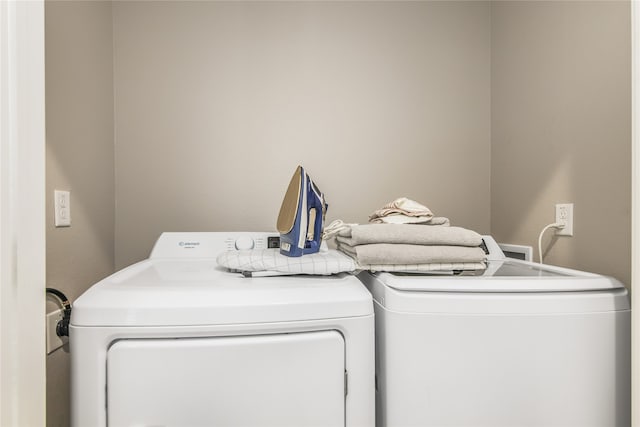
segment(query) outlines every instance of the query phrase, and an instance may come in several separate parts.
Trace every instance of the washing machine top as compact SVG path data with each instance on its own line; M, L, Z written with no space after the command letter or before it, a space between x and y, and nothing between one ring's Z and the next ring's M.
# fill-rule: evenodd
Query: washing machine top
M537 264L525 261L506 259L504 260L488 260L487 270L463 272L459 274L422 274L400 273L378 273L377 277L388 286L396 290L409 291L452 292L505 292L512 293L589 291L619 289L624 287L619 281L611 277L558 267Z
M362 272L358 276L371 292L377 304L393 313L464 314L488 314L493 315L535 313L586 313L629 310L630 305L627 291L621 283L613 278L586 272L506 258L491 236L483 236L487 249L488 267L485 271L467 272L459 274L438 274L380 273Z
M233 273L219 267L215 260L220 251L272 247L277 243L278 234L241 232L233 233L204 233L163 233L156 243L149 259L134 264L98 282L74 302L71 322L72 326L172 326L217 325L282 322L369 316L373 311L371 295L357 278L348 274L329 276L284 276L247 278L238 273Z
M617 289L624 288L623 284L611 277L565 268L519 260L506 258L496 242L491 236L483 236L488 258L486 270L466 271L459 274L447 274L377 273L378 279L386 285L396 290L409 291L452 292L500 292L505 293L560 292L592 291Z

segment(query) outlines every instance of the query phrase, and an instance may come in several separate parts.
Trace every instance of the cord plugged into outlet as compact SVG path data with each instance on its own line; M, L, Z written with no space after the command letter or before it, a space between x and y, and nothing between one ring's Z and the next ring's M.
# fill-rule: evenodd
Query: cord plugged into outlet
M555 228L555 236L573 236L573 203L567 203L563 204L555 204L555 222L547 225L543 228L538 237L538 251L540 263L543 263L542 240L543 235L549 228Z
M561 226L561 227L556 228L555 235L560 236L573 236L573 203L565 203L561 204L555 204L555 222Z

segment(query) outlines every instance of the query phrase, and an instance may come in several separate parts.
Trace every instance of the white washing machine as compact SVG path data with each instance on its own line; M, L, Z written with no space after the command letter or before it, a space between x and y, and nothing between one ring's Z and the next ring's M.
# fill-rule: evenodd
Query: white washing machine
M626 289L615 279L594 274L505 258L494 240L488 236L484 238L489 258L488 269L482 273L445 276L362 272L359 276L373 294L376 318L377 425L392 427L430 427L434 426L499 427L533 426L546 427L629 426L631 413L630 394L630 305Z
M70 329L72 396L72 425L77 427L124 426L217 426L276 427L327 426L368 427L374 424L374 321L371 295L355 276L345 274L333 276L297 276L246 278L219 268L214 260L221 251L239 248L264 248L276 243L279 236L263 233L164 233L157 242L149 259L130 266L95 284L74 302Z

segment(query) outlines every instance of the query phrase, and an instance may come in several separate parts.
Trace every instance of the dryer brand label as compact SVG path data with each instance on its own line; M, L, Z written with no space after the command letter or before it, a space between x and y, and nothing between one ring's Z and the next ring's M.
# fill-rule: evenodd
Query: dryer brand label
M192 249L200 245L200 242L187 242L181 241L180 243L179 241L179 246L186 249Z

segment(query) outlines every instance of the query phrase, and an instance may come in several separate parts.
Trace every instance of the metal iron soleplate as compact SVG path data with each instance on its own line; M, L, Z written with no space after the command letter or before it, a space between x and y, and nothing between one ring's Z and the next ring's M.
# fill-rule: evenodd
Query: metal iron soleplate
M295 222L300 199L302 179L302 170L301 166L298 166L291 179L281 206L277 221L277 228L278 232L285 234L290 232L293 229Z

